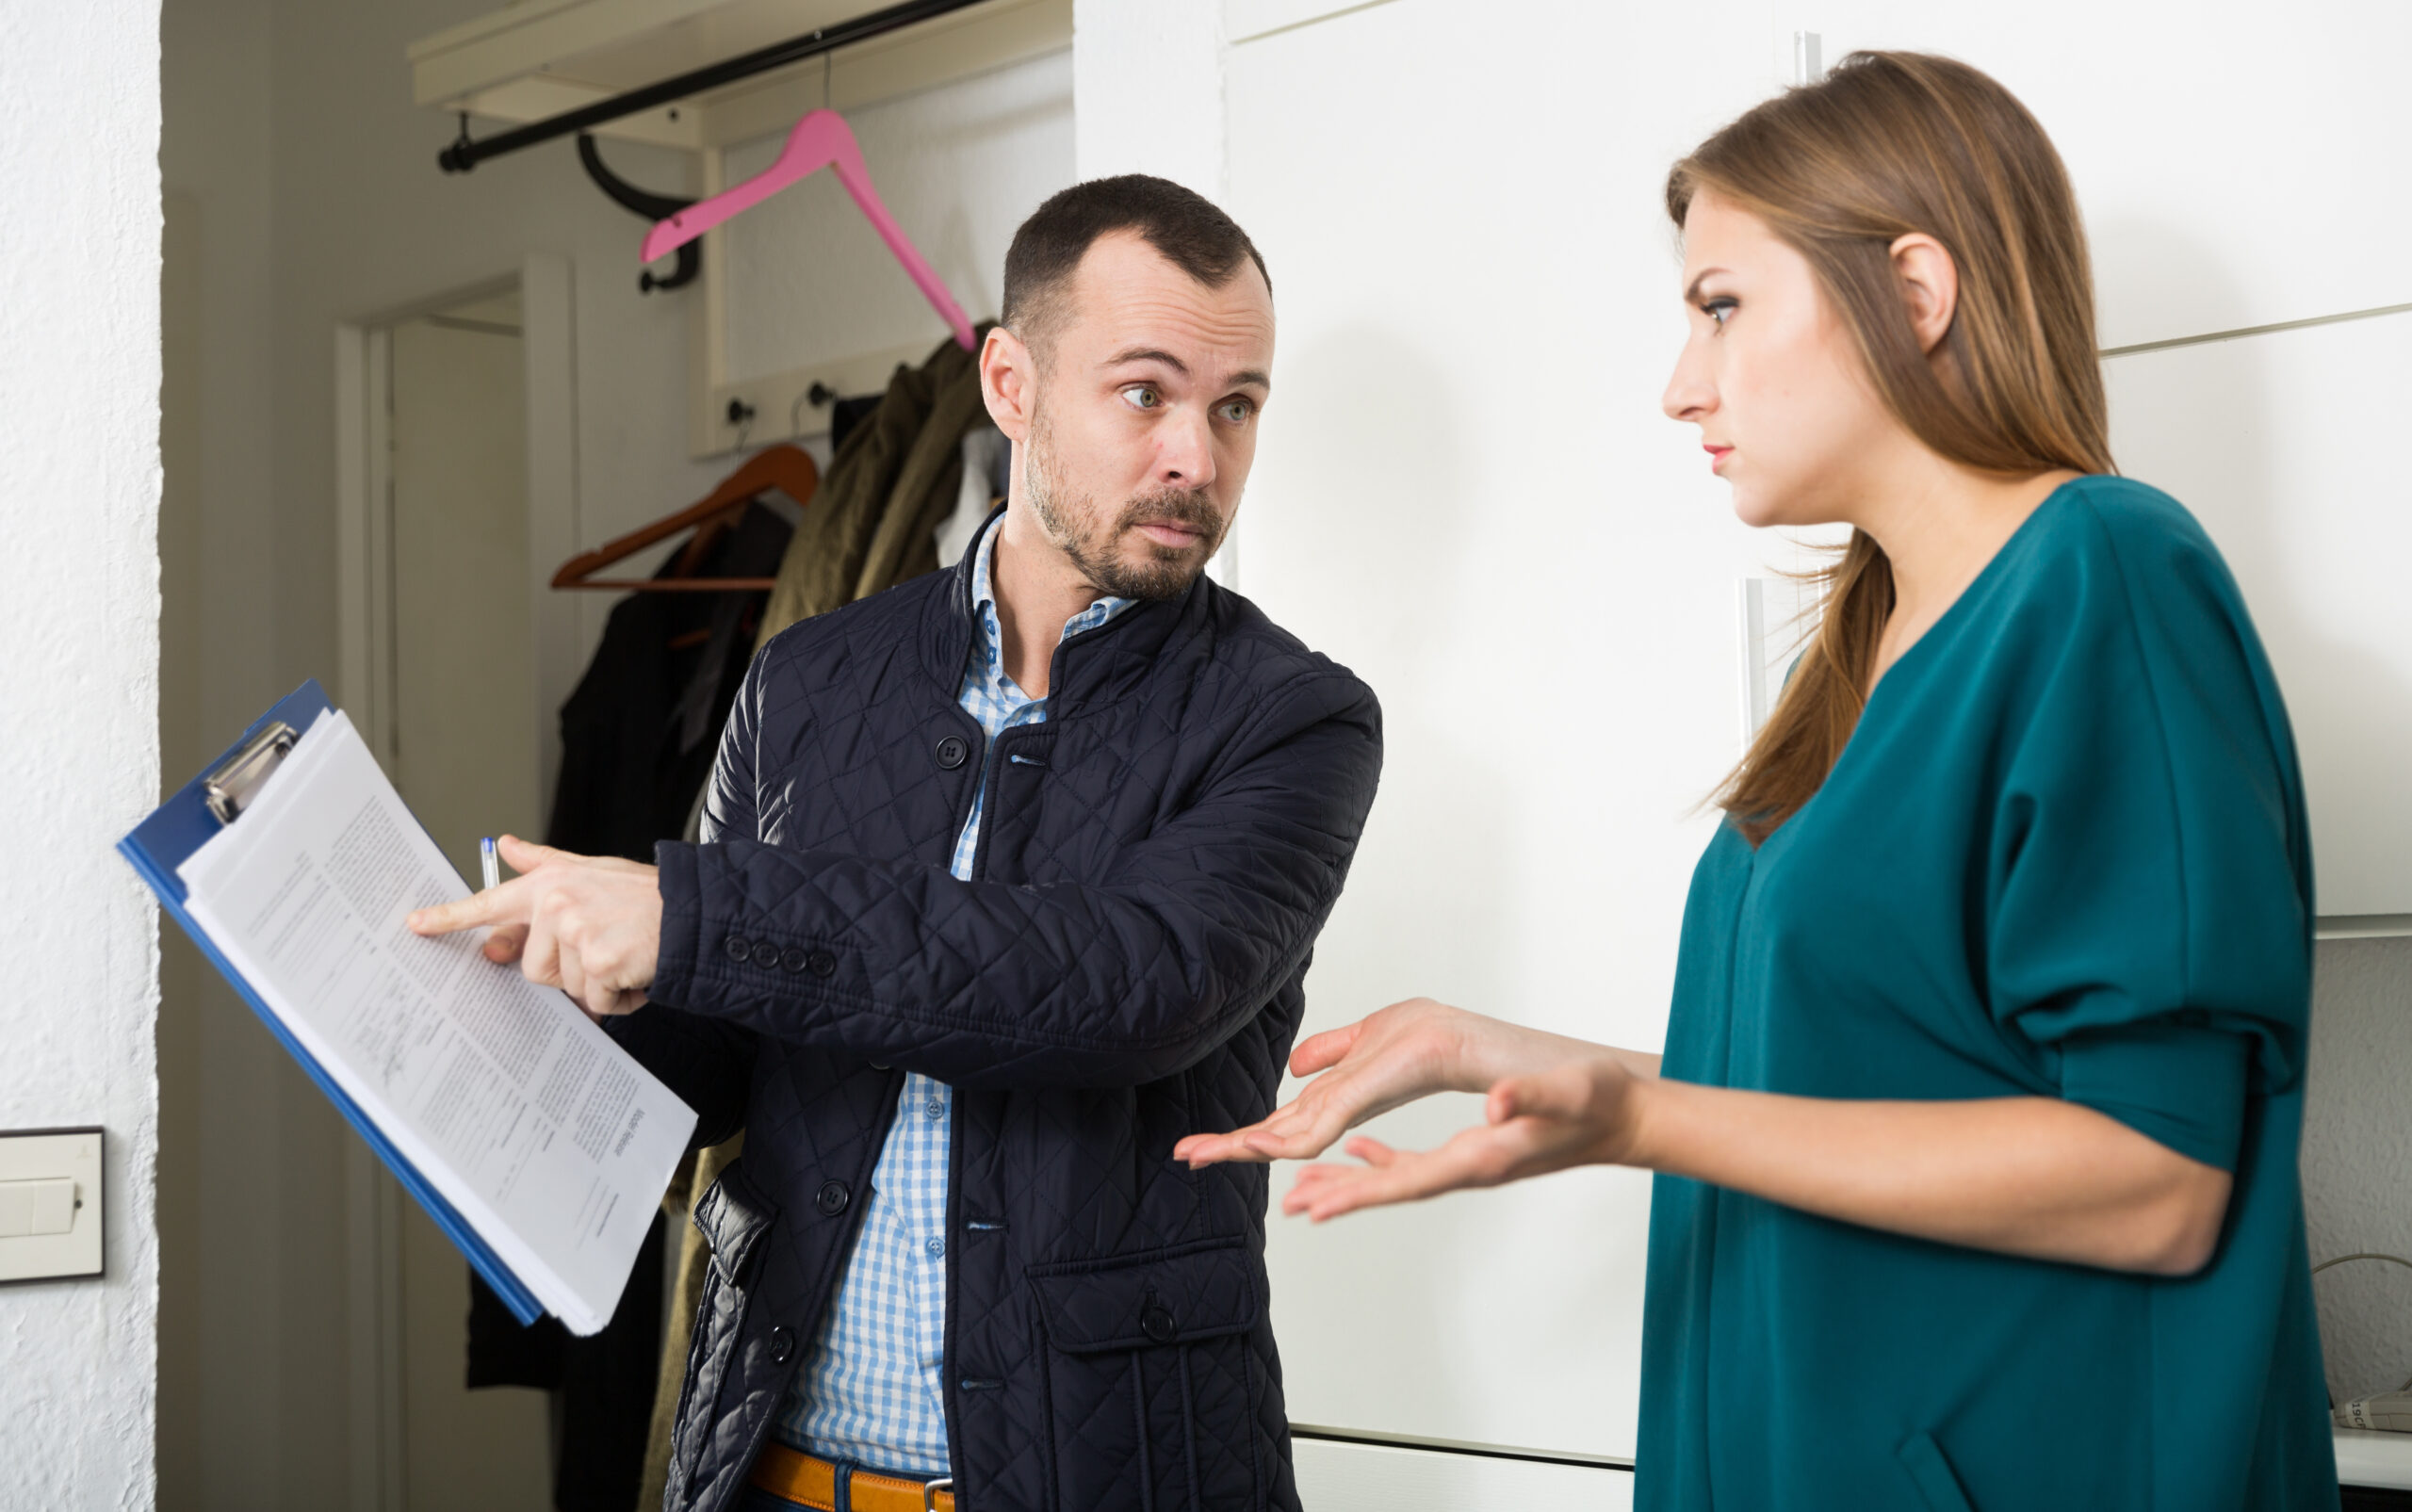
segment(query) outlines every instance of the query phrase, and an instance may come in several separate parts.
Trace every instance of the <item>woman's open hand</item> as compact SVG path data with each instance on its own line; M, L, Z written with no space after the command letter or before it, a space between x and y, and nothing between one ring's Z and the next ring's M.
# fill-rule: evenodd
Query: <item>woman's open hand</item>
M1518 1032L1511 1026L1420 997L1393 1004L1356 1023L1314 1035L1298 1045L1289 1062L1292 1075L1313 1078L1295 1098L1259 1122L1226 1133L1193 1134L1176 1144L1173 1156L1195 1167L1230 1161L1264 1162L1279 1159L1309 1159L1323 1152L1346 1130L1384 1112L1439 1091L1481 1091L1492 1079L1479 1070L1489 1042Z
M1581 1164L1629 1162L1636 1150L1639 1109L1648 1082L1613 1051L1594 1046L1595 1053L1532 1074L1504 1080L1491 1088L1486 1105L1487 1124L1463 1130L1434 1151L1401 1151L1368 1137L1354 1138L1344 1147L1364 1165L1312 1165L1304 1168L1281 1205L1286 1214L1304 1213L1318 1222L1363 1208L1427 1198L1453 1190L1497 1185Z

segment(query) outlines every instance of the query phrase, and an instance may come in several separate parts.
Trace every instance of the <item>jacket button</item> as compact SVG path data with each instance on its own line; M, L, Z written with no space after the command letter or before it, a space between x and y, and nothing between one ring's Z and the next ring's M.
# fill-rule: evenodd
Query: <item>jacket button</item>
M1141 1327L1146 1336L1159 1344L1172 1341L1178 1333L1173 1314L1160 1303L1152 1303L1144 1309L1141 1318Z
M851 1195L845 1183L833 1179L823 1183L816 1195L815 1206L823 1216L835 1216L845 1211Z
M838 967L837 958L828 951L815 951L810 952L806 964L810 972L817 977L825 979L834 976Z
M760 941L754 944L751 953L752 962L758 967L769 968L778 967L782 951L774 942Z
M726 937L725 944L725 951L730 960L742 963L749 958L752 947L751 942L742 937L733 935Z
M783 1325L773 1327L770 1336L769 1357L773 1364L783 1366L791 1360L795 1352L794 1337L790 1329Z
M799 974L806 969L809 954L801 947L791 947L781 953L780 962L781 968L790 974Z
M938 740L936 747L936 756L940 767L951 771L960 768L969 757L969 744L957 736L947 736Z

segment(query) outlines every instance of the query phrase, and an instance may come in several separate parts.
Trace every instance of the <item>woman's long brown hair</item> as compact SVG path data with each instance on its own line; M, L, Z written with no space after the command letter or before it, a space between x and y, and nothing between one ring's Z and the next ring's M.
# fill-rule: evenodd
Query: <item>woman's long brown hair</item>
M2093 289L2083 229L2063 164L2038 122L2010 92L1982 72L1946 57L1911 53L1854 52L1824 80L1768 99L1714 135L1670 171L1665 203L1679 229L1695 196L1704 189L1757 216L1811 264L1824 294L1852 334L1876 393L1913 435L1947 460L1989 472L2024 477L2057 469L2110 472L2106 403L2094 343ZM1773 713L1714 798L1755 846L1806 805L1833 769L1859 719L1895 594L1890 562L1873 539L1856 529L1835 561L1819 573L1825 610ZM1889 248L1908 233L1932 235L1951 254L1960 280L1952 324L1931 356L1919 347Z

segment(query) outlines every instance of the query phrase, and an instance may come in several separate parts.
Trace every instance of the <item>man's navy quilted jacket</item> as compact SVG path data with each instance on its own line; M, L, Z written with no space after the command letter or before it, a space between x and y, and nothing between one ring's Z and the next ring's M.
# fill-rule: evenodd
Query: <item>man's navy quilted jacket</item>
M957 1087L948 1222L945 1405L959 1506L966 1512L1165 1512L1297 1507L1263 1257L1267 1170L1247 1164L1187 1171L1169 1153L1182 1134L1232 1128L1266 1114L1301 1016L1310 949L1342 888L1379 775L1379 714L1371 690L1203 577L1181 599L1140 606L1056 648L1046 723L1003 732L993 755L956 698L973 637L968 562L786 630L758 657L729 723L709 792L705 844L660 847L664 919L653 1005L613 1022L614 1034L698 1110L700 1145L747 1130L746 1151L695 1208L713 1254L679 1404L666 1507L715 1512L732 1504L833 1299L906 1069ZM989 784L973 880L951 877L949 856L982 780Z

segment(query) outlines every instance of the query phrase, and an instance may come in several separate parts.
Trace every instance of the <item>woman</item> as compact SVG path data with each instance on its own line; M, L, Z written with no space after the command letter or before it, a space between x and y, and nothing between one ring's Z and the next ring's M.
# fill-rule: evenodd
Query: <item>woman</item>
M2111 474L2084 239L2064 170L2037 122L1985 74L1931 56L1856 54L1824 81L1757 106L1673 168L1666 201L1683 237L1690 332L1664 404L1695 425L1748 524L1850 524L1814 642L1719 801L1727 816L1692 880L1664 1058L1539 1033L1419 999L1300 1045L1301 1096L1257 1126L1178 1146L1191 1162L1312 1157L1375 1114L1438 1090L1489 1091L1488 1122L1426 1153L1350 1140L1365 1165L1307 1167L1283 1207L1316 1218L1599 1162L1654 1169L1638 1504L1652 1508L2305 1508L2338 1504L2295 1170L2308 1007L2311 871L2296 760L2279 693L2233 582L2205 533L2176 502Z

